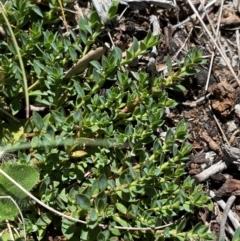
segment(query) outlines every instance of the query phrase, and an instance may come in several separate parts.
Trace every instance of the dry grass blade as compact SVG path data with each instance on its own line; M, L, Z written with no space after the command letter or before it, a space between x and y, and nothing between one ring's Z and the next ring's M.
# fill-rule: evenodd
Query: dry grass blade
M68 33L69 31L68 26L65 16L63 7L62 2L61 0L58 0L58 4L59 3L62 15L64 25L67 31Z
M198 12L195 7L191 1L192 0L187 0L187 1L192 9L193 11L196 15L202 25L209 37L212 41L214 45L221 55L225 62L232 74L236 81L237 81L239 85L240 87L240 81L237 76L232 67L229 60L228 59L225 54L216 42L214 38L203 21L200 16Z
M67 71L64 77L64 79L69 78L76 74L83 72L88 66L91 61L94 60L98 60L102 57L106 50L106 48L104 47L99 47L98 49L92 50L83 57L73 66Z
M207 91L209 84L210 76L212 71L213 61L215 56L215 52L216 51L212 52L211 60L210 62L207 81L205 88L205 91ZM222 14L223 1L222 0L221 6L219 12L220 12L217 23L217 28L215 32L215 40L217 40L217 37L219 33L220 23L220 21ZM212 31L214 32L214 28L208 15L208 13L206 9L206 7L203 7L205 13L207 17L211 27L212 27ZM216 49L215 45L214 47L214 51ZM201 1L203 6L204 6L202 1Z

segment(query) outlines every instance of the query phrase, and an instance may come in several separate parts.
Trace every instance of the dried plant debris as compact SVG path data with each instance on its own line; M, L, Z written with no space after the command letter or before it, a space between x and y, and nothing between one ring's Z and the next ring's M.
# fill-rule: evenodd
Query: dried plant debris
M209 92L213 94L211 95L215 98L212 101L212 108L216 111L223 116L228 116L232 112L237 99L237 92L229 83L225 81L221 81L220 83L214 84L209 88Z
M222 15L221 23L222 27L238 26L240 22L240 18L238 14L237 15L236 11L228 9L225 9L223 12L223 17Z
M215 192L215 195L218 197L228 196L235 195L240 195L240 180L232 179L228 179L222 186L220 189Z
M166 9L175 7L174 2L170 0L119 0L121 1L117 1L121 4L128 6L135 9L142 9L152 4L161 8L165 8ZM92 0L94 6L99 15L104 23L106 23L109 19L108 12L114 1L110 0Z

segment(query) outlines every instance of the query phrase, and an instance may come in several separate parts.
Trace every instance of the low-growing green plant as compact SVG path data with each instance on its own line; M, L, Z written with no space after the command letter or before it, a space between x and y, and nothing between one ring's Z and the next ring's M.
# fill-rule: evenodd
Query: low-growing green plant
M198 208L207 208L210 204L210 200L202 190L202 185L194 185L194 181L186 175L184 166L192 146L186 141L188 137L187 124L182 120L174 126L169 126L165 121L165 107L173 108L178 104L172 99L168 98L167 88L182 90L181 81L183 77L196 72L196 65L204 63L201 50L196 49L188 53L185 61L176 71L172 70L170 61L168 61L168 77L156 77L152 82L145 71L136 72L132 75L129 71L121 70L136 58L147 53L152 47L157 45L159 41L157 36L152 36L150 32L139 42L135 37L131 46L127 51L124 58L121 50L116 47L102 56L100 61L94 60L82 71L72 76L64 77L67 71L90 51L95 48L96 40L101 34L103 26L95 11L89 18L85 17L80 20L78 30L70 32L70 38L43 26L58 21L52 10L57 8L58 2L52 0L49 4L50 10L45 12L29 1L24 1L24 7L10 1L6 4L6 11L10 23L17 26L13 30L19 46L27 75L30 104L47 108L42 112L34 111L28 120L22 113L25 108L23 101L22 74L18 64L18 60L13 41L8 38L9 32L4 23L3 26L7 34L7 39L0 42L0 57L3 77L1 81L1 108L9 107L8 111L14 118L7 116L1 119L1 139L12 145L1 148L2 153L13 151L17 154L14 166L10 163L2 164L1 169L10 165L8 174L29 190L36 184L37 169L40 175L39 181L31 193L42 202L31 201L22 209L27 233L35 236L37 240L41 240L54 231L58 235L62 235L69 240L180 240L212 240L215 236L207 231L207 227L199 223L192 224L189 220ZM20 190L0 174L0 195L9 195L16 199L16 195L25 201L25 194ZM60 217L40 206L41 202L63 213L65 217ZM114 18L116 11L115 4L110 10L109 16ZM21 168L28 173L16 173L10 168ZM32 185L25 186L23 181L29 177L35 179L27 182ZM67 216L83 221L77 223L68 219ZM16 216L16 212L9 213L10 221ZM12 192L7 193L6 189L10 184ZM6 213L2 220L8 218ZM27 26L28 31L21 29ZM19 228L23 230L20 223Z

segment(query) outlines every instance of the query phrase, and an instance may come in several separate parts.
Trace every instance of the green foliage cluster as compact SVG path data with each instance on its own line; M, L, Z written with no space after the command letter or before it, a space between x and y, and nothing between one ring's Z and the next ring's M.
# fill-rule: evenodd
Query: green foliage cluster
M184 166L192 146L187 142L187 124L181 121L174 127L165 126L165 108L173 108L178 104L167 96L167 88L183 90L181 83L182 77L196 73L196 65L205 63L201 57L202 52L196 49L188 53L184 64L179 66L178 71L173 71L171 61L168 61L169 77L157 77L152 81L144 71L132 73L121 70L135 58L146 53L154 46L158 44L158 37L148 33L142 41L133 38L133 43L124 58L120 49L116 47L109 51L98 61L92 61L87 69L69 78L64 78L66 71L91 50L96 47L95 43L103 28L100 20L94 11L89 18L85 17L80 20L78 30L70 30L70 36L64 36L51 26L61 21L57 15L59 11L58 2L54 0L49 1L47 10L43 11L37 4L27 1L8 1L5 6L8 18L17 40L27 75L30 104L47 107L44 112L33 112L28 120L24 116L24 89L16 49L1 15L0 20L6 33L5 39L0 42L1 79L0 108L9 107L8 111L14 117L3 115L0 121L2 139L13 145L10 150L19 149L14 166L36 167L40 174L40 180L33 190L33 194L46 204L67 215L86 221L86 224L77 224L64 218L56 216L33 202L23 210L27 233L35 236L41 241L49 231L58 230L57 235L63 235L69 240L97 240L101 241L130 240L211 240L215 237L201 224L192 225L189 221L197 208L204 208L210 204L209 199L204 193L201 185L194 185L193 180L186 176ZM109 16L113 19L117 9L115 5L110 10ZM27 142L30 150L20 150L26 147ZM0 180L1 189L6 184ZM36 180L31 180L31 184L35 185ZM15 178L22 184L21 179ZM69 146L69 139L73 140Z

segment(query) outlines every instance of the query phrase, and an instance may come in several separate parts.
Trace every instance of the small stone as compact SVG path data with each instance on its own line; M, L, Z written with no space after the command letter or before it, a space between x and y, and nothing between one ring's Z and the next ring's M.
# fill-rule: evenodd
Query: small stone
M232 61L232 67L235 68L238 66L239 61L239 57L237 56L233 56L232 59L231 63Z
M240 104L236 104L238 105L235 105L234 110L235 108L235 113L240 120Z
M231 133L237 129L237 126L234 121L230 121L226 123L227 127L227 132Z

